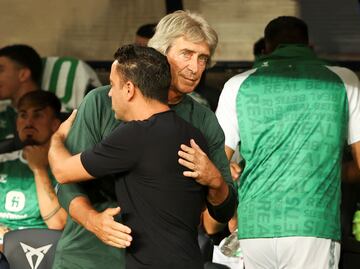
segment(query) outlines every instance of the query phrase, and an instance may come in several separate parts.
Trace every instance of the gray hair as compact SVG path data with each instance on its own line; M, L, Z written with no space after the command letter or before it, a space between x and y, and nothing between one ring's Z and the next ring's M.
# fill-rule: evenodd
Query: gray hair
M179 10L167 15L160 20L156 27L155 35L149 40L148 46L155 48L157 50L163 54L166 55L172 44L174 40L178 38L183 36L189 41L196 43L205 41L208 45L210 50L210 56L213 56L218 42L218 37L216 32L202 16L198 14L187 11Z

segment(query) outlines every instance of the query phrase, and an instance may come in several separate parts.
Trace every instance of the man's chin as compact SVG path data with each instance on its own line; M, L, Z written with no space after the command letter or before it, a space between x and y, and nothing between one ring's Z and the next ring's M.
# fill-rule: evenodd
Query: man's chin
M177 89L178 92L185 94L193 92L197 84L193 83L192 84L188 83L184 83L180 85L179 86Z
M22 142L24 146L29 146L38 145L42 144L40 142L35 140L31 138L28 138Z

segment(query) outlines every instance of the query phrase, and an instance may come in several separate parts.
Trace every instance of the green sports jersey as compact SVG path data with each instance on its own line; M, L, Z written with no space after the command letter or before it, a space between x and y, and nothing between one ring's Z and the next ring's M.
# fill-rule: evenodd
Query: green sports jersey
M37 196L36 186L33 174L26 162L22 157L22 151L17 151L0 155L0 223L3 224L11 229L32 228L45 228L47 227L40 214Z
M7 138L10 138L14 137L14 133L16 132L16 114L15 110L11 106L10 102L6 101L1 101L0 104L0 140Z
M255 68L232 78L225 84L216 113L226 136L226 145L234 149L241 140L241 154L247 163L240 179L238 215L238 229L240 238L256 238L298 236L308 236L340 240L340 234L340 175L343 145L347 137L349 145L360 140L360 109L359 82L355 74L344 68L326 66L324 62L316 58L314 54L309 48L299 45L280 46L272 55L263 58L255 64Z
M68 112L75 108L77 108L80 104L88 90L98 87L102 85L95 71L84 61L71 57L57 57L52 56L43 58L43 72L42 76L41 87L56 94L60 99L62 106L62 111Z
M58 244L53 268L95 268L124 268L123 258L125 251L110 247L104 244L92 234L76 223L69 217L62 236ZM73 153L82 151L92 146L112 131L119 123L115 120L113 111L111 109L111 100L108 95L109 86L104 86L91 91L85 98L77 113L76 119L67 139L67 146ZM224 135L214 114L211 110L199 104L188 96L184 96L183 100L178 104L171 107L178 115L201 130L207 140L210 154L210 157L219 169L229 186L233 187L228 162L225 155L224 148ZM80 195L87 196L92 202L95 208L100 211L108 207L116 207L115 196L109 195L114 189L111 180L101 180L101 184L98 178L97 180L78 184L68 184L60 186L59 197L60 201L63 207L68 210L69 204L72 199Z

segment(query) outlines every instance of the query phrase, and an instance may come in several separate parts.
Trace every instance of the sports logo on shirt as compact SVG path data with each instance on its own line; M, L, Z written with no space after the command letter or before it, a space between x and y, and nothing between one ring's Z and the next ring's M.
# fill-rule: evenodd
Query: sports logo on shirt
M7 174L0 174L0 183L6 183L7 181Z
M0 128L6 128L6 121L4 120L0 120Z
M20 244L26 256L26 258L31 268L32 269L37 269L42 261L45 255L48 251L51 248L52 244L46 245L38 248L34 248L25 244L21 242L20 243ZM33 260L33 256L37 256L34 258Z
M18 212L22 210L25 206L25 203L26 199L24 193L17 191L11 191L6 194L5 204L5 208L7 211L14 212Z

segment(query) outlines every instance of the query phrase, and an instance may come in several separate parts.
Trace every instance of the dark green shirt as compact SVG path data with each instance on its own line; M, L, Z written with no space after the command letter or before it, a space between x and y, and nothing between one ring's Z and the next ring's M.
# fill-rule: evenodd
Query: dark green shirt
M1 101L0 104L0 140L7 138L13 138L16 131L16 112L10 104L10 102L5 101Z

